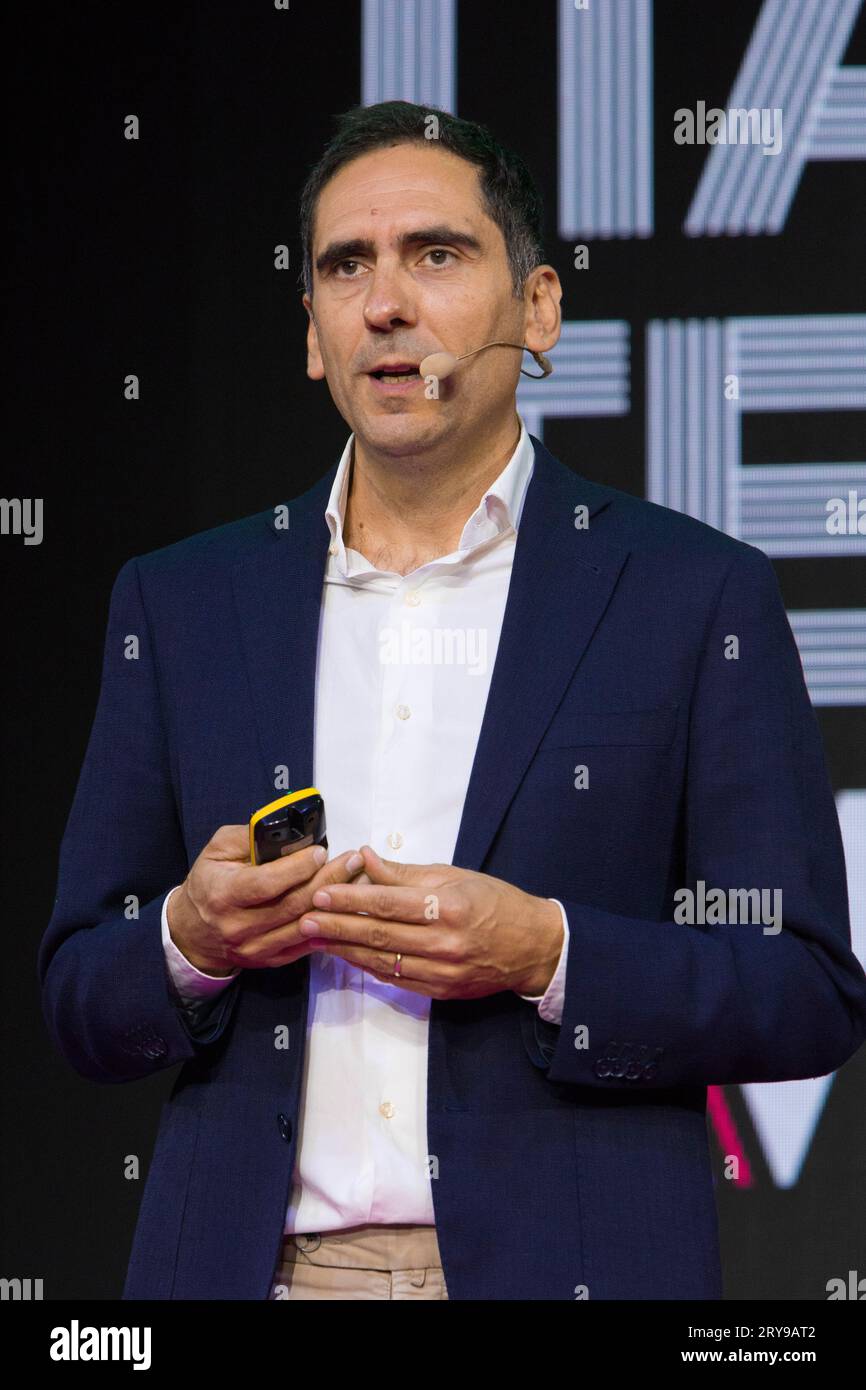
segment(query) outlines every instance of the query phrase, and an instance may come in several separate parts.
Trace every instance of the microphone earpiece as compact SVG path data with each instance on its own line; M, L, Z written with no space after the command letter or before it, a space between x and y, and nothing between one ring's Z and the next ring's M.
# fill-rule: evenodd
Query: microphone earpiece
M491 346L501 345L523 351L524 345L496 341L458 357L446 350L428 355L419 363L419 372L422 377L432 376L440 380L445 379L451 375L460 362ZM542 353L530 350L533 357L542 370L540 375L529 373L522 368L520 372L534 379L542 379L553 373L553 367L548 358Z

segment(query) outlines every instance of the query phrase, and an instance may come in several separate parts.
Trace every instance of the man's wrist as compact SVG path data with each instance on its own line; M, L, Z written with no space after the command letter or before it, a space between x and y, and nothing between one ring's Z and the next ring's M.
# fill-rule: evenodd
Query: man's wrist
M226 961L212 959L205 956L192 944L190 938L196 927L203 921L189 898L185 883L171 894L166 907L166 914L171 940L188 962L197 969L210 975L229 977L236 972L234 967L226 969Z
M561 955L565 937L561 911L557 903L551 899L531 897L534 908L528 929L531 940L537 947L536 958L529 973L511 988L518 994L536 997L544 995L553 978Z

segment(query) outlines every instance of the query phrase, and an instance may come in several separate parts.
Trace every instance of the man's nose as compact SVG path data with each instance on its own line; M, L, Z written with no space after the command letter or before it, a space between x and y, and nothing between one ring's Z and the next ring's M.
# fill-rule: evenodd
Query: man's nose
M379 261L372 272L364 307L364 315L367 325L372 328L387 329L396 325L415 322L415 309L413 288L410 280L403 268Z

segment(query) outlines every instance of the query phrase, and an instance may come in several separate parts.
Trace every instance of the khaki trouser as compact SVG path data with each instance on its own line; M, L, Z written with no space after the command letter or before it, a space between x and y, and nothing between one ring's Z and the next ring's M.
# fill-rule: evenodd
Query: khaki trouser
M287 1236L283 1240L271 1297L278 1300L448 1299L435 1229L428 1225L393 1225L364 1225L319 1234Z

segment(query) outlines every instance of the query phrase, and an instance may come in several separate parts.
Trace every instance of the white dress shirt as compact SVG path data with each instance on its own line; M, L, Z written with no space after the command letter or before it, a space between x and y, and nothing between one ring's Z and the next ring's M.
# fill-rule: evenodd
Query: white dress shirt
M344 547L343 530L354 437L348 437L325 512L332 539L325 570L315 693L314 784L323 794L331 855L368 843L387 859L413 863L451 863L499 641L521 512L534 465L533 449L523 419L516 451L464 526L458 548L403 575L377 569L358 552ZM429 997L377 979L339 957L316 952L310 954L310 990L297 1157L285 1233L318 1233L366 1223L435 1224L427 1152L426 1109ZM195 968L171 940L167 916L168 895L162 909L162 936L171 982L183 1002L223 990L234 976L211 977ZM526 997L550 1023L561 1021L569 934L565 909L559 904L565 934L557 968L543 996Z

